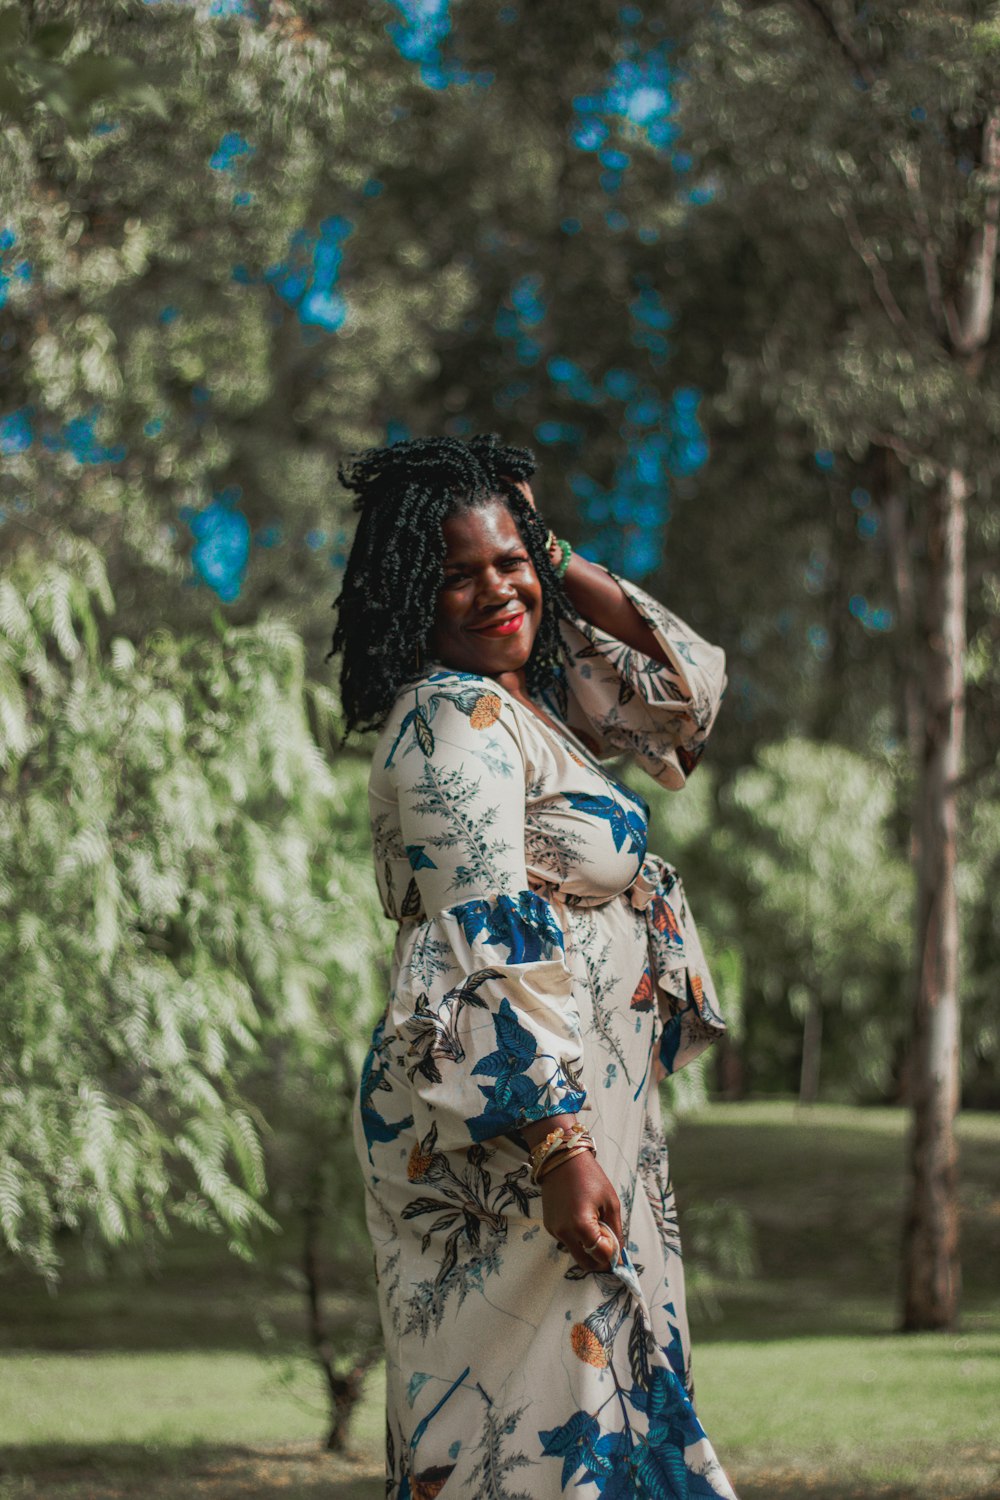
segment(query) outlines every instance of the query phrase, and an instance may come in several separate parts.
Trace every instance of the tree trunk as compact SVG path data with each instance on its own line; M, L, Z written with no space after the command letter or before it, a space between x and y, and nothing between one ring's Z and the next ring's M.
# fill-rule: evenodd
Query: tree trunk
M799 1105L811 1105L817 1101L819 1086L823 1016L821 1003L814 993L810 993L804 1020L799 1096Z
M350 1418L362 1393L365 1376L378 1356L376 1348L369 1350L356 1359L350 1370L344 1375L339 1375L335 1368L333 1352L322 1311L322 1293L319 1263L319 1241L324 1218L322 1211L322 1175L317 1171L313 1181L311 1198L304 1211L303 1264L307 1302L309 1334L315 1357L323 1375L329 1402L330 1424L325 1445L326 1451L344 1452Z
M952 466L929 503L924 723L920 772L916 931L916 992L910 1081L913 1117L910 1145L910 1194L904 1234L902 1327L908 1331L951 1328L958 1317L960 1284L958 1248L957 1159L954 1124L959 1098L958 908L955 884L957 779L961 763L964 711L966 475Z
M916 592L913 575L912 552L906 502L900 481L900 463L892 451L885 449L880 455L880 482L887 551L892 573L899 627L894 634L897 689L900 695L898 710L900 725L913 767L919 766L923 745L923 722L920 675L915 669L914 654L917 639L916 616ZM917 851L913 848L910 855L915 859Z

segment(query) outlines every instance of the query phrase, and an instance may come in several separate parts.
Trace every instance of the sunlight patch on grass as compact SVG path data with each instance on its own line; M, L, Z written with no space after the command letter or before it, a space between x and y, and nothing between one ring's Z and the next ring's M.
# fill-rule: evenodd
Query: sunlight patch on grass
M6 1445L159 1445L222 1444L320 1438L324 1420L324 1400L318 1372L308 1361L272 1361L251 1355L203 1352L136 1354L8 1354L0 1358L0 1401Z
M996 1373L1000 1356L1000 1334L900 1336L862 1339L798 1339L757 1345L716 1343L695 1351L695 1374L700 1416L726 1465L737 1475L784 1467L838 1475L845 1484L904 1485L921 1494L970 1494L1000 1481L1000 1440L996 1416ZM925 1490L929 1470L948 1470L949 1488Z

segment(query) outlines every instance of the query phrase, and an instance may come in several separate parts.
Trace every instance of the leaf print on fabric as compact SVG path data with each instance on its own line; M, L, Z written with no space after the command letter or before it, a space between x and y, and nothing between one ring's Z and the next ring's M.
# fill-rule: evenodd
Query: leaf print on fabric
M609 824L616 851L621 851L626 839L630 839L629 852L637 855L640 866L645 857L648 829L645 820L632 808L626 809L614 797L567 792L562 795L573 809L601 819Z
M437 1149L437 1123L412 1147L407 1170L408 1181L433 1189L408 1200L401 1217L410 1222L436 1215L422 1233L421 1254L432 1250L438 1262L434 1276L418 1284L408 1303L410 1328L419 1327L426 1331L440 1326L449 1296L455 1294L460 1307L471 1289L482 1290L482 1279L499 1271L508 1231L508 1211L523 1217L540 1191L530 1183L530 1169L527 1161L503 1174L495 1183L488 1165L492 1155L483 1145L473 1145L462 1157Z
M492 776L510 779L513 775L513 766L500 743L495 737L491 736L475 751L478 759L482 761Z
M589 909L573 914L571 921L577 949L585 964L589 988L591 993L595 1026L603 1040L611 1050L629 1085L634 1083L620 1037L616 1033L623 1021L624 1013L616 993L619 979L611 970L610 962L612 945L608 942L598 947L598 929Z
M422 905L419 888L415 879L410 879L401 905L400 914L402 918L416 918L422 913Z
M576 1411L562 1426L538 1433L544 1454L563 1458L561 1485L564 1490L576 1471L594 1451L594 1445L600 1436L600 1426L596 1418L583 1411Z
M460 922L467 939L471 944L484 933L490 945L506 949L506 962L512 964L529 963L561 957L565 945L562 932L555 920L548 902L532 890L524 890L515 896L501 895L493 901L483 899L466 902L454 908L454 913Z
M647 1114L645 1119L637 1166L638 1175L650 1206L664 1252L681 1257L681 1244L676 1200L670 1177L667 1144L661 1130L656 1127Z
M506 1451L507 1441L517 1430L524 1408L503 1413L488 1400L480 1442L476 1451L480 1458L466 1481L466 1491L477 1500L532 1500L532 1495L522 1490L514 1491L507 1486L512 1472L529 1466L530 1461L523 1451L513 1453Z
M547 819L539 814L527 824L525 830L525 858L530 871L542 874L554 885L564 881L580 864L586 844L581 834L565 826L565 821L555 818Z
M424 987L431 985L436 978L449 971L452 961L452 951L450 945L439 936L433 927L426 926L416 930L409 953L409 968L416 982Z
M430 757L434 752L435 741L428 717L422 710L418 709L414 711L414 727L416 741L425 756Z
M361 1119L368 1151L369 1162L372 1162L372 1146L377 1143L387 1143L397 1140L401 1133L413 1125L413 1114L394 1122L385 1121L373 1102L376 1091L393 1092L393 1085L387 1053L392 1039L384 1036L385 1020L384 1016L375 1028L369 1051L363 1064L359 1090Z
M425 868L436 869L437 865L427 856L424 845L405 845L405 852L411 868L414 871Z
M570 1092L564 1073L553 1058L537 1053L534 1035L522 1026L508 1000L504 998L493 1018L497 1049L481 1058L472 1071L472 1075L496 1078L492 1086L479 1086L487 1105L483 1112L465 1122L474 1141L484 1141L531 1122L562 1113L576 1113L586 1100L584 1092ZM551 1064L548 1076L537 1082L526 1070L539 1062Z
M443 1081L437 1060L461 1062L466 1054L458 1034L461 1008L466 1005L486 1010L488 1004L477 992L486 982L501 977L495 969L484 969L472 974L458 986L446 992L435 1008L425 992L418 996L415 1012L402 1024L402 1031L410 1040L406 1056L417 1060L406 1067L407 1075L412 1081L417 1071L434 1084Z
M419 701L418 691L416 705L405 714L396 738L385 760L385 768L393 766L397 750L408 730L415 729L412 743L408 745L404 755L417 744L426 756L432 755L434 748L434 737L430 727L430 722L434 715L437 705L433 698L423 707Z
M469 886L498 890L504 888L506 874L504 856L509 853L510 845L505 839L490 836L498 816L496 806L481 806L481 779L469 777L462 768L447 769L429 761L413 789L413 813L428 821L423 842L438 851L462 850L463 862L455 863L451 889Z

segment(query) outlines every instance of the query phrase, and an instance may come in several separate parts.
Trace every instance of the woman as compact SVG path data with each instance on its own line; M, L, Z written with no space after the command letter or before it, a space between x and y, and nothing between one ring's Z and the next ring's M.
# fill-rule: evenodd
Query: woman
M558 1497L734 1496L693 1411L680 1247L655 1090L658 1078L687 1062L722 1031L710 979L676 872L646 851L647 806L602 766L600 758L627 752L662 785L679 790L698 759L724 689L723 655L632 585L616 580L546 532L533 506L530 454L482 439L409 441L363 455L340 474L361 511L334 630L348 728L379 728L369 786L375 859L384 910L399 923L391 997L364 1066L356 1119L387 1351L387 1494L402 1500Z

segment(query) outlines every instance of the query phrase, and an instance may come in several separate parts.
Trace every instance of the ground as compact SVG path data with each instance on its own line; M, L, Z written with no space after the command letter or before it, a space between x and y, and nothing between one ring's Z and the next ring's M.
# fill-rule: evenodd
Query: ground
M1000 1491L1000 1431L996 1419L996 1372L1000 1367L1000 1304L993 1271L1000 1199L996 1170L1000 1118L968 1115L961 1124L964 1300L962 1326L949 1334L902 1336L895 1332L905 1119L896 1111L823 1106L808 1110L777 1102L711 1107L683 1119L672 1134L672 1157L693 1273L692 1309L699 1411L744 1500L797 1496L828 1500L995 1500ZM159 1271L94 1281L75 1266L57 1299L18 1277L4 1283L0 1382L0 1500L236 1500L374 1500L382 1495L380 1377L375 1371L354 1422L349 1459L321 1451L324 1416L320 1386L307 1359L297 1352L301 1312L292 1259L270 1252L261 1268L244 1268L208 1242L180 1244ZM721 1228L748 1242L722 1274L713 1249ZM357 1303L333 1296L332 1311L349 1317Z

